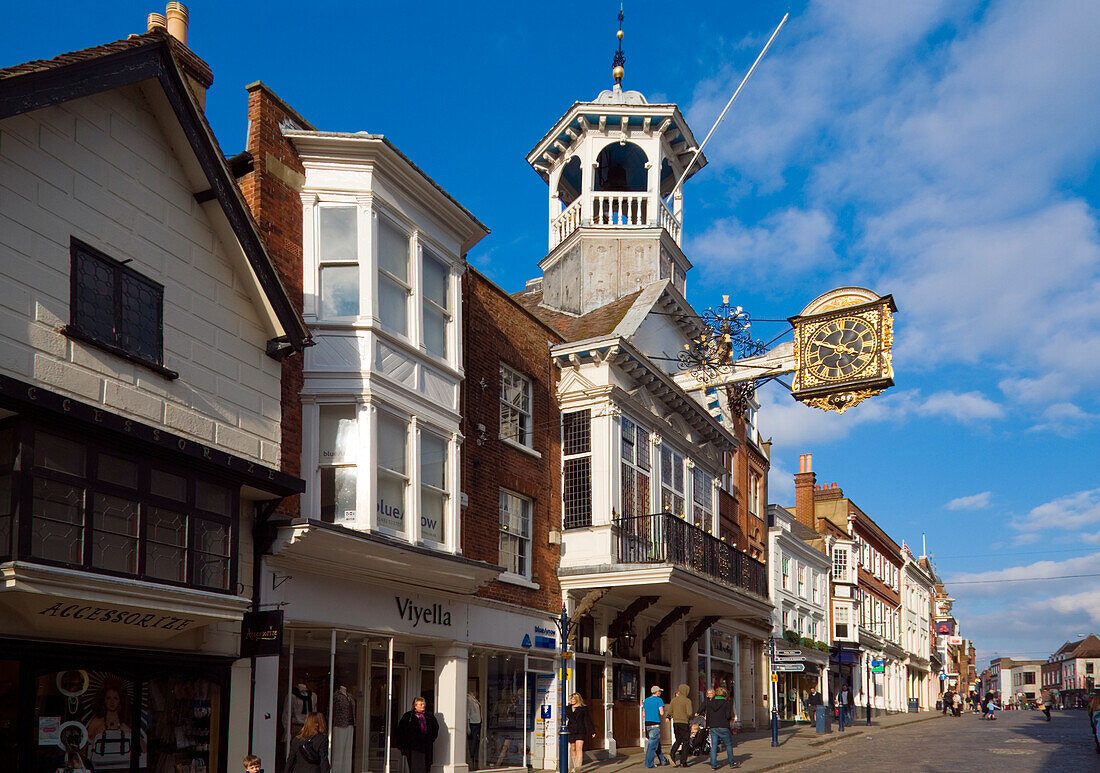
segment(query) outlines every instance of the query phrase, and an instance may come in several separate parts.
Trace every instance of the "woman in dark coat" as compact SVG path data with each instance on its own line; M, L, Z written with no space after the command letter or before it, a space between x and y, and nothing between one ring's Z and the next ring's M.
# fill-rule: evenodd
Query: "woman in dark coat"
M394 742L408 762L410 773L429 773L433 760L433 746L439 732L439 725L435 717L426 711L426 700L422 697L416 697L414 701L414 708L403 715L396 726L394 734Z
M570 699L570 704L566 709L566 726L569 744L573 758L572 771L578 771L583 763L583 746L586 741L595 737L595 730L589 709L585 704L580 693L574 693Z
M291 742L285 773L330 773L330 765L328 755L328 743L324 716L317 711L306 716L302 729Z

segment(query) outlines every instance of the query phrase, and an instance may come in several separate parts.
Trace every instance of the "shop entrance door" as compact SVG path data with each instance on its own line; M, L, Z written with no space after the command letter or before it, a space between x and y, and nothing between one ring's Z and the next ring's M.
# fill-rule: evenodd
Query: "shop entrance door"
M366 714L367 737L366 744L366 769L372 773L401 773L402 762L399 750L392 745L393 727L403 712L407 674L403 651L395 652L391 638L372 638L365 645L369 652L369 668L365 676L364 693L369 696Z

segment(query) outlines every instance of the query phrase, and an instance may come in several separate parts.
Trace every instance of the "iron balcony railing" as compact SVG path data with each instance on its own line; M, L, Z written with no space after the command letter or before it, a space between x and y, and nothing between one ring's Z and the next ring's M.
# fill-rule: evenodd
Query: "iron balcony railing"
M768 597L767 574L765 565L680 517L668 512L631 516L621 516L616 519L618 562L623 563L671 564L751 592L764 598Z

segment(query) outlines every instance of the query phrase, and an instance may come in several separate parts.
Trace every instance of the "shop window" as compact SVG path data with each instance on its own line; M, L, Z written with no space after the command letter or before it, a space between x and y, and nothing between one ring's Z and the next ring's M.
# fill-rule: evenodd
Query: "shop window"
M151 366L163 372L163 286L131 268L74 238L70 247L71 261L70 324L64 329L65 333L130 360Z
M840 639L849 639L849 611L847 607L834 607L834 616L835 638Z
M530 379L501 362L500 367L500 416L499 437L509 440L531 448L533 442L532 421L532 388Z
M525 765L525 712L524 697L526 669L524 655L479 653L471 656L469 668L470 692L479 705L483 719L480 738L476 749L471 749L472 768L476 770L505 767L521 767Z
M500 519L499 562L510 573L526 579L531 578L531 526L533 507L533 501L527 498L501 488L499 493Z
M357 474L356 462L359 448L357 410L355 404L319 405L319 429L320 451L319 467L320 481L320 520L329 523L353 524L356 520Z
M624 416L621 422L621 447L622 467L621 490L621 514L626 517L650 514L650 457L648 432L644 428Z
M377 499L376 516L378 525L381 529L406 534L407 489L409 480L407 468L408 423L381 410L378 414L378 432Z
M678 515L684 516L685 496L684 472L685 460L684 456L667 445L662 444L661 452L662 510Z
M23 526L29 558L74 568L223 591L231 590L234 580L232 544L238 497L234 488L197 475L171 473L142 459L123 456L117 447L101 448L95 443L64 438L47 431L33 431L33 463L24 473L21 491L12 490L12 477L0 463L0 527L10 530L12 503L22 496L29 496L31 516Z
M408 336L408 305L411 289L409 274L409 235L384 218L378 217L376 234L378 269L378 316L382 325L391 332L404 336Z
M590 412L585 410L562 413L563 467L563 525L565 529L586 527L591 526L592 504L591 457L591 431Z
M359 278L357 208L353 206L323 206L318 211L319 318L328 319L357 316L359 312Z
M447 335L451 319L449 283L450 271L449 266L426 247L422 252L422 294L423 344L427 352L442 359L447 358Z
M448 441L429 432L422 432L420 438L420 458L421 492L420 533L422 539L438 543L445 542L445 525L449 500L447 475L448 459Z

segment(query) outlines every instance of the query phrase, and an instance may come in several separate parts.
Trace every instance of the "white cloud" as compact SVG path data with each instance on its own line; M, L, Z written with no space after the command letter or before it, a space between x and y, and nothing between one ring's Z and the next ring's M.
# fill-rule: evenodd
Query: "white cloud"
M706 235L714 249L700 252L703 270L731 270L725 245L752 247L790 273L862 284L893 292L899 303L895 364L900 369L933 369L947 362L964 362L989 370L1003 369L1001 388L1012 403L1069 402L1077 393L1095 394L1100 384L1100 237L1095 209L1075 191L1091 173L1100 153L1100 22L1092 0L997 0L977 10L974 3L917 3L907 10L871 1L841 3L821 1L796 17L742 96L734 119L717 131L706 153L716 168L730 167L740 196L751 186L767 192L797 182L802 233L817 237L796 245L784 244L778 222L727 221ZM717 114L737 74L730 70L698 86L688 116L705 125ZM1003 415L992 403L954 400L950 407L981 420ZM815 232L805 213L844 212L845 227ZM1069 432L1073 416L1038 421L1037 431Z
M1010 525L1015 529L1024 533L1037 532L1049 530L1073 530L1087 528L1095 524L1100 524L1100 488L1077 492L1042 504L1034 508L1025 516L1013 520Z
M748 274L772 279L830 266L837 261L833 245L836 239L835 224L830 215L820 210L805 210L791 207L769 216L750 228L734 218L719 219L712 222L705 232L689 241L687 252L704 265L709 278L723 280Z
M1042 412L1040 422L1029 428L1029 432L1038 432L1049 431L1063 437L1070 437L1100 420L1100 414L1088 413L1072 403L1057 403L1049 406Z
M923 415L939 415L966 422L982 419L994 419L1003 417L1004 409L978 392L956 393L948 391L941 391L931 395L917 406L916 411Z
M1078 575L1094 575L1100 572L1100 551L1089 555L1071 558L1061 561L1040 561L1025 565L974 573L962 573L945 578L946 587L956 598L998 596L1017 599L1023 597L1052 597L1061 591L1081 588L1083 584L1100 587L1100 577L1083 578Z
M978 494L956 498L948 502L944 507L949 510L971 510L984 509L990 505L992 493L989 491L985 491Z

